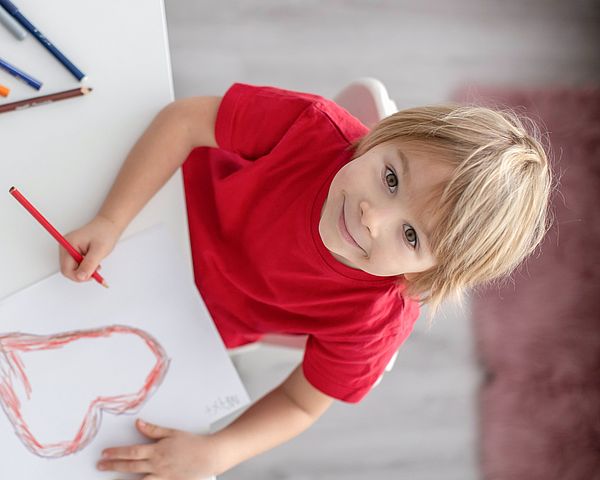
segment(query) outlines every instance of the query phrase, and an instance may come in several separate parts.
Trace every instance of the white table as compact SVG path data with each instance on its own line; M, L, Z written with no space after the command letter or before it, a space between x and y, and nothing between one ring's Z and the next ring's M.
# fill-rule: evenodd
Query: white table
M14 184L62 234L81 226L96 213L109 189L127 153L158 111L174 98L163 0L104 0L100 2L82 2L78 0L17 0L16 4L31 22L88 77L84 85L94 88L90 95L0 115L0 218L2 234L0 238L0 299L46 277L59 269L57 244L7 191ZM39 93L0 70L0 83L11 87L11 95L6 99L0 97L0 104L78 87L82 85L31 35L19 43L5 28L0 27L0 57L45 83ZM131 223L124 237L162 221L179 243L188 261L191 282L192 273L182 180L178 171Z
M174 98L163 0L104 0L100 2L81 2L77 0L18 0L17 5L25 16L81 70L89 76L86 84L94 89L89 95L13 112L0 114L0 218L2 234L0 238L0 299L59 270L57 244L7 192L14 184L62 234L81 226L96 213L111 185L127 153L157 112ZM0 98L0 104L35 96L80 87L79 83L32 35L20 43L4 27L0 27L0 56L45 83L40 93L0 70L0 82L13 90L7 99ZM191 268L182 182L179 171L150 202L125 232L124 237L157 223L164 222L185 253Z

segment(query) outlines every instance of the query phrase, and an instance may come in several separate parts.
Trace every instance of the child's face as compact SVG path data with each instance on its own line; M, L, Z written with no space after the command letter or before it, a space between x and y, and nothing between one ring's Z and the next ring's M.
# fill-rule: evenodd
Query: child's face
M323 243L336 259L345 265L379 276L393 276L424 271L434 266L437 262L429 248L426 232L435 227L435 213L425 208L425 203L434 192L434 188L444 184L449 178L452 168L441 160L441 156L418 144L405 142L387 142L378 145L347 164L337 172L332 182L321 213L319 232ZM346 236L345 227L351 237Z

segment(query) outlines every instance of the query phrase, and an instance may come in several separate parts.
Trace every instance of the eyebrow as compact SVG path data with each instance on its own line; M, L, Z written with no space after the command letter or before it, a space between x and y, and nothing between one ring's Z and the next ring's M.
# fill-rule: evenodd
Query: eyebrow
M400 147L396 147L396 152L401 164L402 168L401 174L403 178L403 183L410 185L410 172L409 163L407 158L405 154ZM420 223L412 222L411 223L412 226L417 229L420 234L419 236L424 238L427 249L431 252L430 244L429 240L430 232L424 229Z
M410 171L408 161L406 156L402 150L398 147L397 147L396 151L400 160L402 167L402 176L407 178L410 179Z

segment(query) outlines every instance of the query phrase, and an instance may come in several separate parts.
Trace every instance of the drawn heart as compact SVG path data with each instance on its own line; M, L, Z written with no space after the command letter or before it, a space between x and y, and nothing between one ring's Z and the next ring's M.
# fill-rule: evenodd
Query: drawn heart
M33 453L39 456L49 458L57 458L72 454L86 447L93 439L99 431L103 411L118 415L125 413L135 413L160 386L168 370L169 360L164 350L157 340L143 330L121 325L115 325L97 329L73 331L47 336L18 333L0 335L0 402L19 439ZM34 390L27 375L23 355L29 352L40 352L46 350L57 350L69 344L85 339L113 338L118 335L133 335L142 340L144 345L156 359L154 365L146 376L144 384L136 391L132 393L98 396L91 401L85 410L85 414L75 435L69 440L46 443L40 442L34 435L23 414L22 401L31 399Z

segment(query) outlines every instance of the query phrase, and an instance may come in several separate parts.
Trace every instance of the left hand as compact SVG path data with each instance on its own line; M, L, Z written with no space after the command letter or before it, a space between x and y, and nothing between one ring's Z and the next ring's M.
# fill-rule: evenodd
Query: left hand
M197 435L178 430L165 428L143 422L139 420L135 423L139 431L148 438L155 440L155 443L104 449L102 458L97 464L98 470L146 474L143 480L196 480L222 473L219 456L219 451L215 438L209 435Z

